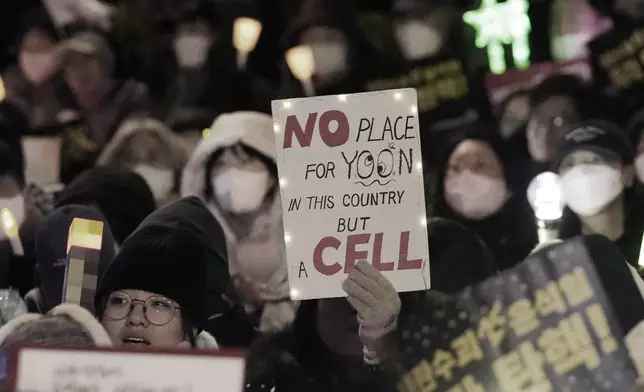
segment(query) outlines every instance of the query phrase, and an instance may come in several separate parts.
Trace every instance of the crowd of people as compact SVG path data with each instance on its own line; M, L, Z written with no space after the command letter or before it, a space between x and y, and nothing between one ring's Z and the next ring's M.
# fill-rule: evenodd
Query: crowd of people
M19 343L210 349L241 347L247 349L246 388L250 391L396 391L396 385L380 366L385 357L380 343L396 329L399 319L422 303L437 303L524 261L539 244L535 214L526 193L533 177L548 170L559 174L566 206L558 227L560 240L587 235L593 257L612 260L598 267L610 281L608 291L625 333L644 318L643 283L637 273L644 223L644 102L572 75L552 75L531 88L510 93L498 107L489 104L479 69L469 65L460 48L459 17L449 1L395 0L384 36L375 36L361 20L352 0L303 0L284 27L263 18L251 7L240 11L232 5L164 8L150 0L82 14L63 25L44 4L21 16L22 31L15 36L16 62L2 72L3 92L0 104L0 208L11 210L19 227L20 252L5 232L0 234L0 286L12 290L0 296L0 351ZM413 87L418 88L432 289L425 293L398 294L381 273L367 262L359 262L343 284L347 298L299 301L290 298L270 100L310 94L283 58L288 48L310 46L314 58L313 91L319 95L347 94L379 89ZM63 302L68 228L75 217L104 222L104 227L93 313ZM25 138L57 138L59 185L32 183L26 174ZM245 63L240 63L233 42L233 23L240 16L254 17L265 24L260 41ZM627 11L615 20L632 21L638 14Z

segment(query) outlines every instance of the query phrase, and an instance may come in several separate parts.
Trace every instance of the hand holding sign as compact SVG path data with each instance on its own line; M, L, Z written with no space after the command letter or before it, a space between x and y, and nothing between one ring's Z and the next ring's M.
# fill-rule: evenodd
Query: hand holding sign
M287 260L292 299L301 299L337 297L346 295L340 285L359 260L366 260L384 275L398 292L429 289L429 266L422 170L415 89L273 101L273 114L284 221Z
M94 310L94 297L97 285L99 264L103 233L103 222L78 218L75 218L70 226L67 247L67 264L63 296L63 302L72 303L80 305L91 312Z
M365 357L371 363L378 361L376 353L381 339L396 328L396 321L401 308L401 302L398 294L385 276L364 260L357 263L356 268L349 273L349 277L344 282L342 287L348 295L347 300L357 312L360 325L359 335L365 347Z

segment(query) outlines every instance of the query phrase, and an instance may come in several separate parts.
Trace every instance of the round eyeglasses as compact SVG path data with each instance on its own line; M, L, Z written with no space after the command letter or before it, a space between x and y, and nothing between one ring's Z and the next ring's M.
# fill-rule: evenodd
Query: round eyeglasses
M125 319L132 311L135 303L142 303L144 314L147 321L156 326L162 326L168 324L174 317L176 311L180 310L179 306L175 305L174 302L162 296L155 295L151 296L144 301L133 299L128 293L121 291L117 291L110 294L105 301L104 312L104 317L113 321L117 321Z

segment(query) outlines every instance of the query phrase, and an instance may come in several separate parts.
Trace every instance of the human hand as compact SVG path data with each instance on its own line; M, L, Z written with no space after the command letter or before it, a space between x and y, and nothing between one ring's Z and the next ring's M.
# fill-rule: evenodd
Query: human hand
M401 302L398 294L392 285L383 274L366 261L359 261L343 283L343 288L348 295L347 300L357 312L360 325L359 335L365 347L365 361L370 363L379 362L375 352L382 338L389 333L395 330L397 318L401 308Z

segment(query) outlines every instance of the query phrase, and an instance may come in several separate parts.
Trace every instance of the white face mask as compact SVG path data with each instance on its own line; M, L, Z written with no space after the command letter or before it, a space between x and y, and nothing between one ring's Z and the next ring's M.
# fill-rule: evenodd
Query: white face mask
M163 169L144 164L139 164L133 168L133 171L142 176L150 188L154 196L156 201L164 201L171 193L174 187L175 178L174 177L174 172L170 169Z
M267 170L256 171L252 171L234 167L230 167L225 169L215 176L212 184L215 196L222 209L235 214L240 214L254 212L259 208L269 187L270 176Z
M211 43L209 38L204 35L198 34L181 34L174 40L174 49L177 60L180 66L190 68L201 67L206 61Z
M398 44L403 55L408 60L420 60L436 54L441 48L443 44L443 40L440 33L430 24L419 21L409 21L399 25L395 30L395 34Z
M47 80L51 75L55 69L54 62L54 57L52 51L45 51L41 52L21 52L19 55L19 61L20 69L28 80L34 84L39 84Z
M566 203L572 211L581 216L591 216L598 213L618 197L622 193L623 185L620 171L609 166L600 164L583 164L574 167L568 171L561 177L564 199Z
M315 64L315 75L323 77L343 73L347 67L347 55L345 45L337 42L329 42L325 43L314 43L310 45L312 50Z
M26 219L26 212L24 198L23 194L19 194L15 196L10 198L0 198L0 211L5 208L10 209L19 228L23 224ZM2 227L0 227L0 239L6 239L7 235Z
M640 181L644 183L644 154L641 154L636 157L635 163L634 163L637 176Z
M507 199L507 189L505 183L501 180L492 178L478 174L469 171L465 171L458 175L451 177L446 181L445 188L445 195L447 203L457 212L470 219L483 219L499 211L505 203Z

